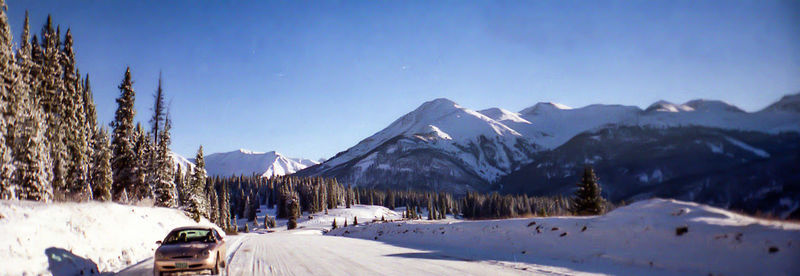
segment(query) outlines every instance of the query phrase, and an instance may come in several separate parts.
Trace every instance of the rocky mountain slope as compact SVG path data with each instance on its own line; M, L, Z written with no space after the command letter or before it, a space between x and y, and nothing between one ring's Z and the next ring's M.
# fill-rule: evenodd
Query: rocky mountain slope
M443 190L453 192L498 190L500 178L526 166L538 165L543 152L555 150L582 133L627 126L648 129L663 129L700 127L741 132L737 139L741 140L757 134L776 135L786 132L800 132L800 94L787 96L759 112L746 112L735 106L717 100L694 100L681 104L659 101L644 109L634 106L612 105L591 105L575 109L556 103L539 103L516 113L496 107L475 112L446 99L437 99L423 104L415 110L401 117L384 129L322 163L300 171L297 175L336 177L340 182L360 186ZM652 161L645 151L628 157L637 158L644 162ZM676 152L675 160L691 158L689 152ZM673 145L682 149L690 145L693 140Z
M318 162L312 160L299 158L290 158L274 151L266 152L256 152L240 149L241 150L221 153L216 153L205 156L205 165L208 174L214 176L227 176L250 175L255 174L267 177L275 175L284 175L294 173L309 166L318 164Z

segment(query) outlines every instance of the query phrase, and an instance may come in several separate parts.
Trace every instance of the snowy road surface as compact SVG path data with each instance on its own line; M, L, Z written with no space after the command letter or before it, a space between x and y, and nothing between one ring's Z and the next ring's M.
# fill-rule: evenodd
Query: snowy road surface
M314 234L313 229L305 232L301 230L270 233L266 234L254 233L228 237L228 275L235 275L532 275L573 275L570 269L503 262L483 261L472 261L425 251L395 246L376 241ZM119 275L152 275L152 258L119 272Z

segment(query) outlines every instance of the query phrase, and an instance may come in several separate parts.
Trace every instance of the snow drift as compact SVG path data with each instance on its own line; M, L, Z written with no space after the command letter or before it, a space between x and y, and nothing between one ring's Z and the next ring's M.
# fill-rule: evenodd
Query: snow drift
M14 201L2 200L0 204L0 268L0 274L7 275L91 275L100 272L113 272L144 259L151 257L157 246L156 241L163 239L170 230L179 226L196 225L213 225L204 218L199 224L189 218L180 210L167 208L145 207L96 202L78 203L46 203L26 201Z
M566 266L585 272L621 274L761 275L800 275L800 224L757 219L699 204L674 200L652 199L635 203L615 210L603 216L589 217L557 217L477 221L421 221L380 223L335 229L327 234L381 241L391 244L415 248L439 251L439 255L460 257L475 260L490 260Z

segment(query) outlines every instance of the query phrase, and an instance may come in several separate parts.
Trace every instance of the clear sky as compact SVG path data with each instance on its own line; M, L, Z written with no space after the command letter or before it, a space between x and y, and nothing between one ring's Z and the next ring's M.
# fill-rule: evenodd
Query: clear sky
M681 103L696 98L721 99L752 112L762 108L785 94L800 92L800 1L334 1L35 1L7 0L12 30L17 41L26 8L31 13L32 29L38 33L48 13L56 23L73 29L79 69L90 74L100 121L106 125L113 117L124 67L131 66L137 94L137 120L147 122L159 71L163 71L165 88L174 121L172 150L191 158L201 143L208 153L244 148L259 151L276 150L293 157L328 158L387 126L393 121L428 100L443 96L475 110L498 106L515 112L541 101L553 101L576 107L594 103L615 103L645 107L660 99Z

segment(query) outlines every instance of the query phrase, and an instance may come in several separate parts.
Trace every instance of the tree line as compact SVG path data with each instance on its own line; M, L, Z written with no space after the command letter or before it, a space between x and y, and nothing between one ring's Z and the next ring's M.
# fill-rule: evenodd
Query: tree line
M228 220L219 207L229 205L226 186L211 186L204 169L202 145L198 151L195 166L185 172L175 165L170 149L172 125L160 76L154 96L153 114L149 116L149 127L135 122L136 110L134 106L136 94L134 90L131 69L126 67L120 86L115 116L108 128L99 126L89 76L81 74L75 60L74 42L71 29L64 31L48 16L38 35L31 32L27 11L17 48L15 48L4 0L0 0L0 115L0 198L48 202L59 201L113 201L121 203L153 202L156 206L182 208L198 221L201 216L219 223Z
M448 215L472 219L490 219L537 216L598 215L615 207L602 198L598 179L591 167L586 167L574 197L558 196L544 196L530 197L526 195L503 195L496 193L487 193L470 192L465 195L455 195L443 192L382 190L370 188L343 186L334 179L315 177L275 176L268 178L257 175L222 178L215 177L210 185L228 187L231 199L229 209L232 219L245 218L249 221L256 221L256 209L261 205L276 209L277 218L289 219L289 227L305 212L310 213L322 212L327 213L328 209L341 207L348 208L355 204L378 205L394 210L398 207L403 207L403 218L436 220L445 219Z

